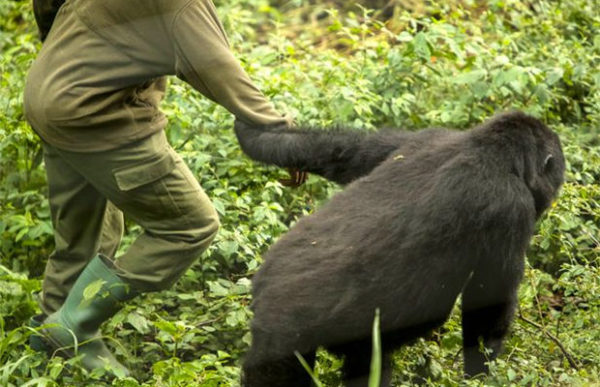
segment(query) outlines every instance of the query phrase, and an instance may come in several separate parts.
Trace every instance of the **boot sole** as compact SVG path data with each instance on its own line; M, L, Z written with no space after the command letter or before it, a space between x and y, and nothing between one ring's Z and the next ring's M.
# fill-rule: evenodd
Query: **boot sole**
M73 346L65 346L52 339L48 334L44 334L44 336L42 336L42 340L46 345L48 349L46 352L48 356L52 357L54 356L58 356L64 359L68 359L73 358L77 356L76 352L72 349L69 349ZM108 381L114 380L113 379L118 376L112 372L108 371L101 379ZM80 363L80 367L87 370L88 372L92 372L93 370L87 368ZM131 373L127 368L123 366L126 369L125 376L129 376ZM43 330L40 332L45 333Z

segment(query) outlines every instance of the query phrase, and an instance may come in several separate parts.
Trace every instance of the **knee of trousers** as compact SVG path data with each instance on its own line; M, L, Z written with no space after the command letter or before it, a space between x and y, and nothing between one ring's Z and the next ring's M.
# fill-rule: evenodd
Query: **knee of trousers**
M156 263L151 263L146 267L139 267L136 261L125 264L122 256L120 268L126 272L121 276L129 281L133 287L142 292L160 291L171 288L174 284L208 247L217 234L220 224L217 216L205 217L197 222L189 223L187 228L169 232L169 236L163 235L157 239L162 240L163 248ZM129 250L127 253L135 257L139 251Z
M191 259L194 260L205 250L216 236L220 227L220 222L216 211L213 211L212 215L195 220L189 224L189 227L181 234L181 240L185 242L188 247L187 249L192 257Z
M198 249L200 249L200 253L204 251L207 246L216 236L220 227L220 222L216 210L210 220L203 225L199 233L195 235L194 242Z
M186 254L184 254L190 262L189 264L193 263L206 249L215 238L221 225L216 211L214 210L207 216L203 216L188 222L188 226L186 228L179 236L180 241L185 243Z

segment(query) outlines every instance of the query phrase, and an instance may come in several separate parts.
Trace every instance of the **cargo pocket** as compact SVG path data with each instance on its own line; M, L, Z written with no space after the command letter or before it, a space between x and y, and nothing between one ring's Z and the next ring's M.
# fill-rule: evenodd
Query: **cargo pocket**
M165 152L153 160L146 161L142 163L135 165L113 170L113 174L118 187L122 191L130 191L137 188L156 181L169 174L175 167L175 161L169 152Z

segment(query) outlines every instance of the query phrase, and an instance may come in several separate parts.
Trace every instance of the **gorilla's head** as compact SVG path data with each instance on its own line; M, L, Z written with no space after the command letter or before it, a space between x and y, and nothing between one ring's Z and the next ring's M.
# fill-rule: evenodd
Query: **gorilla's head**
M551 204L563 182L565 167L565 161L558 136L543 123L537 119L521 112L511 112L498 115L478 128L477 136L481 142L492 142L497 145L505 165L509 167L510 171L522 179L532 195L535 204L536 216L539 217Z

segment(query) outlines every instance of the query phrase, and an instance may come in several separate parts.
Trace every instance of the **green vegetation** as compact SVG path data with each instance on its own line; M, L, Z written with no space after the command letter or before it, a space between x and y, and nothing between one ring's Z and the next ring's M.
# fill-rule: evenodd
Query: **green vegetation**
M312 1L222 0L216 2L234 49L253 79L282 112L293 114L298 122L318 126L346 125L363 131L385 126L416 128L435 126L468 128L498 111L517 107L543 119L560 133L568 163L567 181L555 205L541 222L528 254L529 263L520 293L520 310L502 356L492 364L492 375L486 379L462 381L460 320L457 313L435 334L399 351L395 357L396 385L581 386L600 384L600 131L600 9L596 0L534 0L526 2L507 0L427 2L398 1L389 19L354 4ZM171 290L147 295L127 306L103 327L116 353L129 362L135 377L111 382L115 386L237 386L240 359L248 344L250 278L260 264L262 253L300 216L311 212L339 188L314 176L300 189L286 189L276 182L285 172L256 164L243 156L233 134L231 115L173 78L164 107L170 118L167 136L192 169L220 213L223 226L213 246ZM44 263L53 243L39 140L24 120L21 95L26 72L39 47L29 0L0 0L0 386L77 386L106 385L99 375L86 375L72 363L32 351L25 343L32 331L22 325L36 312L35 293L39 290ZM339 359L323 352L314 371L323 386L339 386ZM126 248L139 230L130 223L122 248Z

